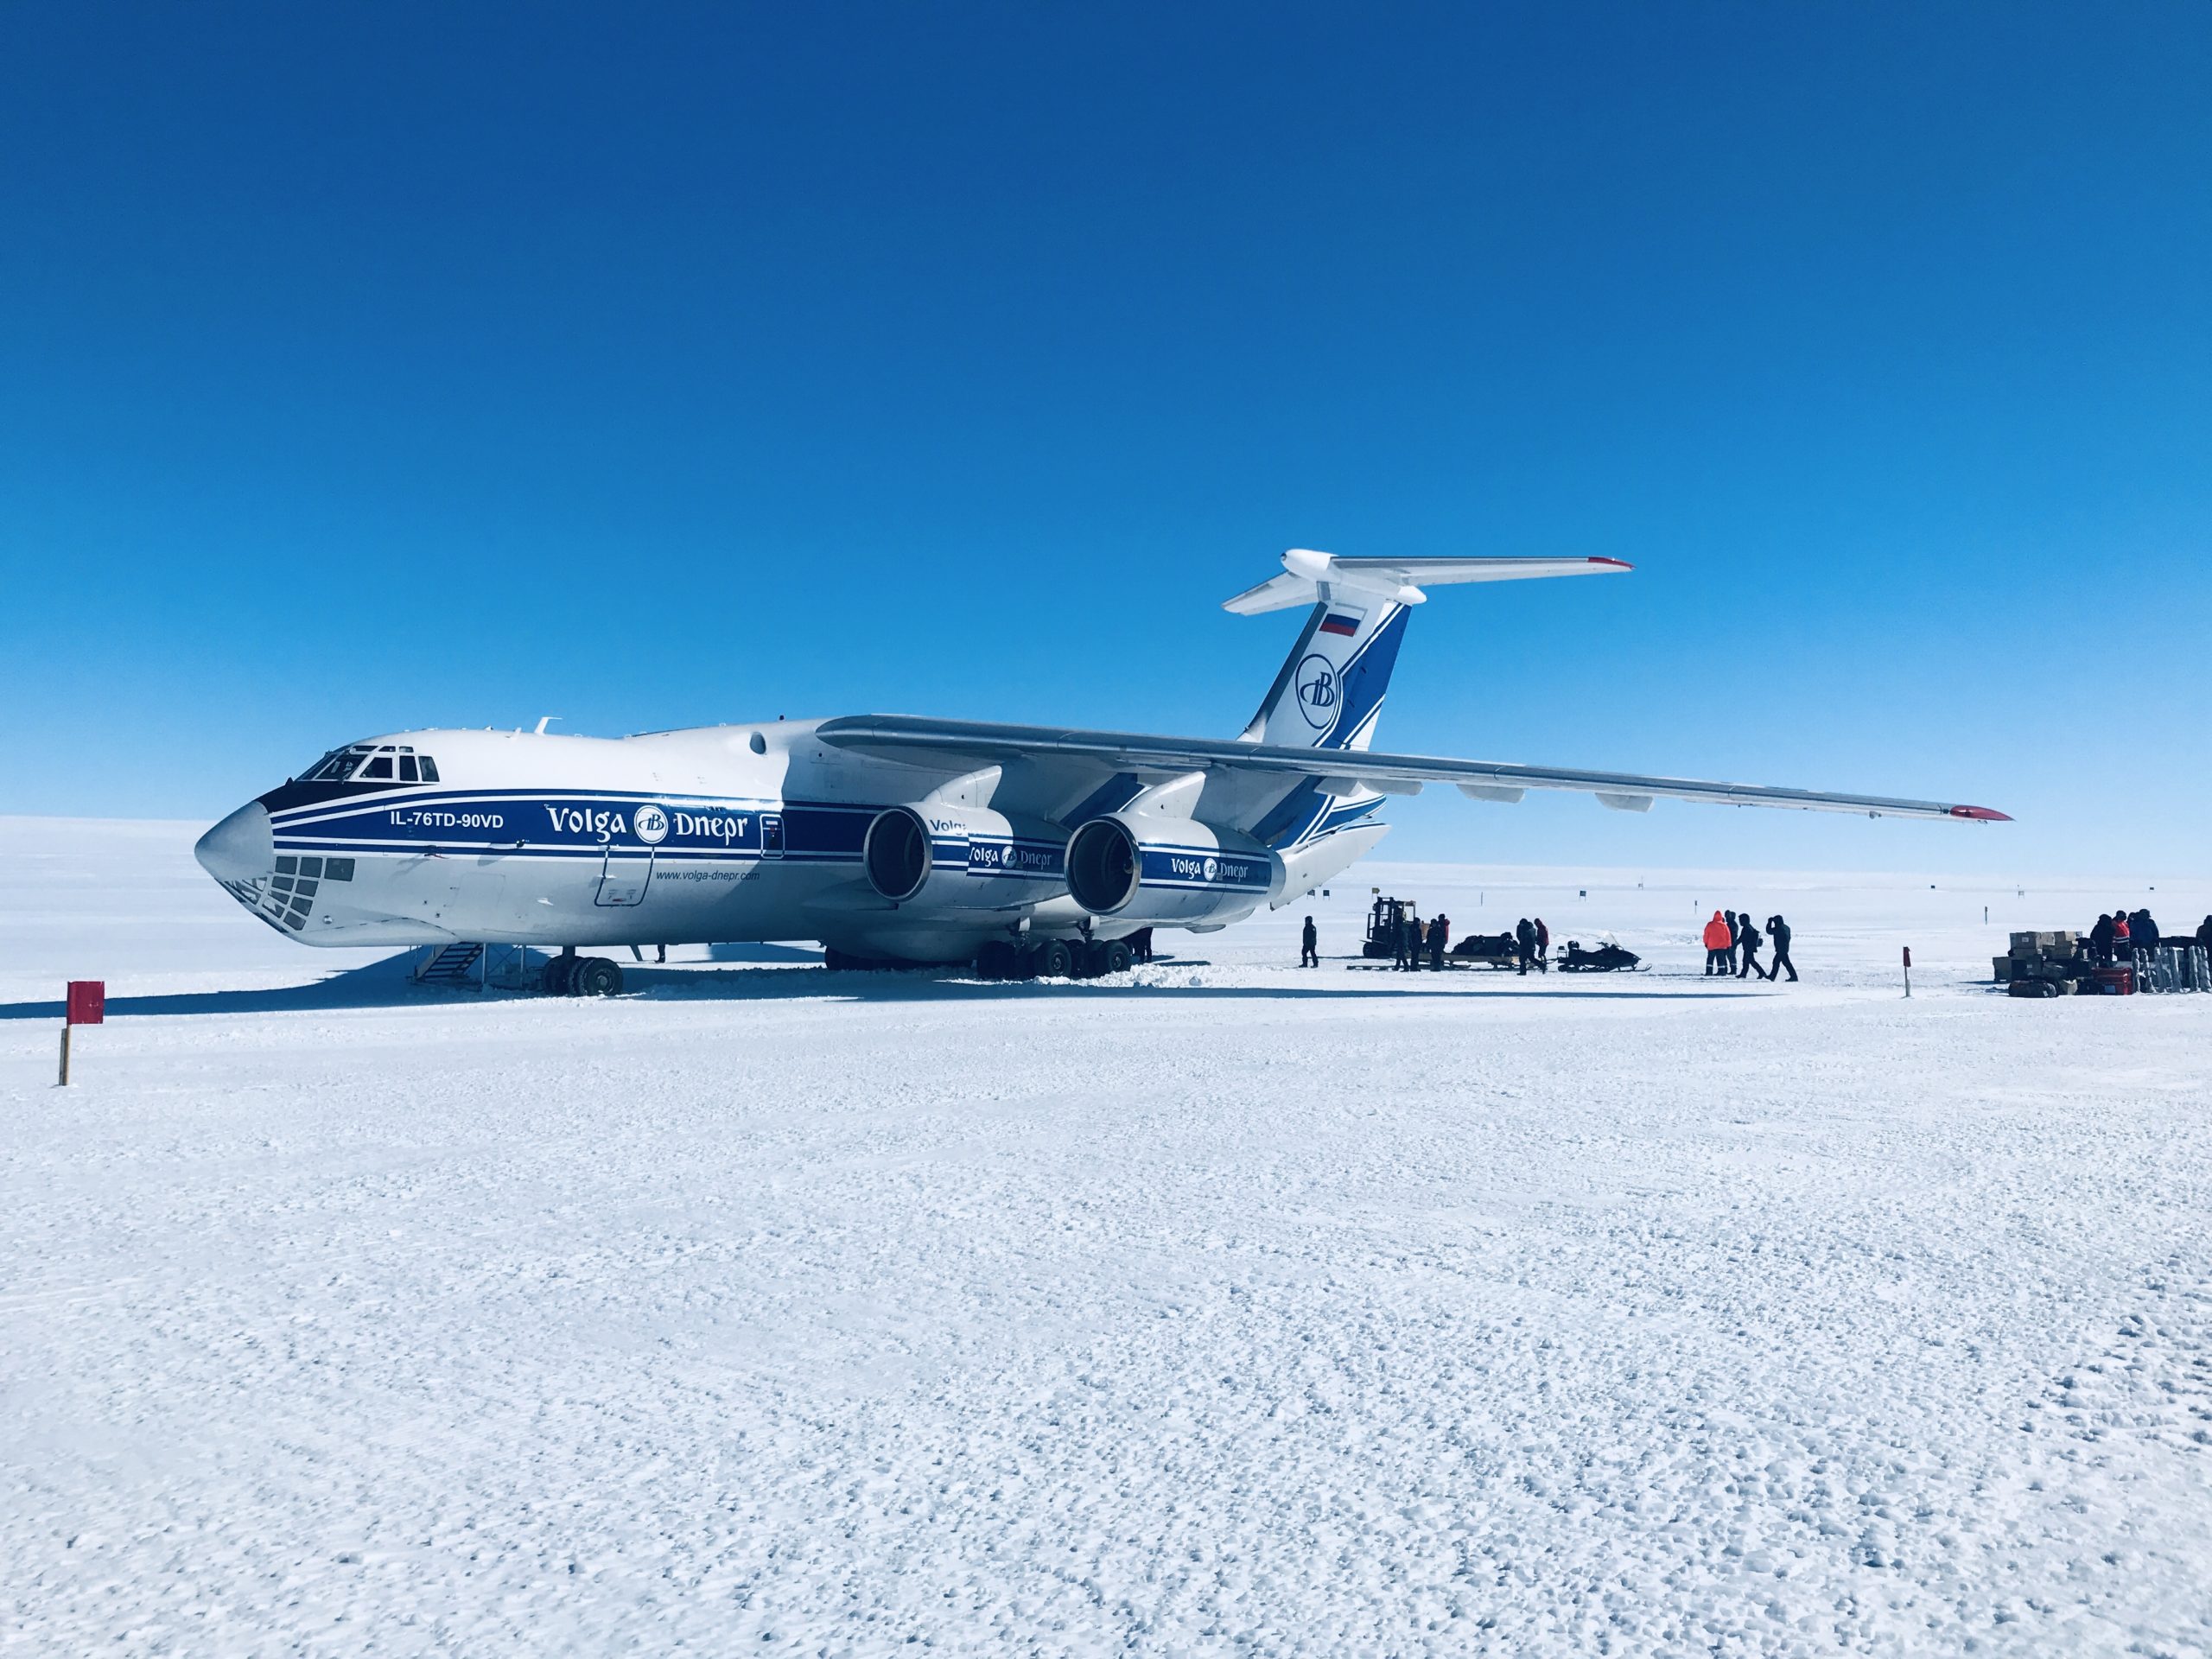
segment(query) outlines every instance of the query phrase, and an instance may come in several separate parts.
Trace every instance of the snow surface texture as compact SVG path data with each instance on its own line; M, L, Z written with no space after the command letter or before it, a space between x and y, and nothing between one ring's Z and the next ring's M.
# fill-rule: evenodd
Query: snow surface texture
M189 862L190 827L2 821L0 1389L0 1649L49 1654L810 1652L1401 1654L2200 1653L2212 1650L2212 1246L2205 1057L2212 996L2012 1001L1980 983L2009 927L2081 925L2122 899L2193 924L2207 891L1840 879L1364 867L1316 903L1327 965L1293 969L1300 906L1217 937L1160 936L1176 957L1120 983L1024 987L691 958L607 1004L490 998L412 988L394 964L295 948L251 920ZM1344 962L1374 882L1489 931L1540 909L1558 940L1612 930L1658 968L1637 978L1355 972ZM1804 984L1704 982L1694 929L1716 904L1791 916ZM76 1088L52 1088L61 979L106 977L111 1023L80 1035ZM1896 972L1902 943L1919 958L1910 1003Z

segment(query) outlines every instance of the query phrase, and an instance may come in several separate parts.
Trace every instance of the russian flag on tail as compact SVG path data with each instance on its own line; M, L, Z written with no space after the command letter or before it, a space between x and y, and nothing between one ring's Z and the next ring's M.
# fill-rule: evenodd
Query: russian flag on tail
M1332 611L1326 613L1319 626L1319 632L1348 637L1357 635L1362 613Z

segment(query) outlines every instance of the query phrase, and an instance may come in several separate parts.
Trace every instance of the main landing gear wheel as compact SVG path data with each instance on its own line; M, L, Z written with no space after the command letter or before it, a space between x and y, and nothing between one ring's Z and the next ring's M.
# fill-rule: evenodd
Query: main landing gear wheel
M1117 975L1128 971L1133 965L1133 954L1130 947L1125 940L1116 939L1106 942L1103 946L1103 966L1096 970L1101 975Z
M574 993L583 996L602 997L620 995L623 988L623 975L620 965L611 959L601 957L581 959L572 976Z
M976 959L976 968L978 976L988 979L1010 979L1016 976L1018 965L1016 950L1009 942L1002 939L993 939L982 945Z
M550 959L543 969L541 983L543 993L550 995L564 996L573 994L575 975L582 961L571 953L564 953Z
M1036 976L1046 978L1065 978L1074 976L1075 964L1073 953L1067 940L1052 939L1044 942L1035 949L1034 970Z

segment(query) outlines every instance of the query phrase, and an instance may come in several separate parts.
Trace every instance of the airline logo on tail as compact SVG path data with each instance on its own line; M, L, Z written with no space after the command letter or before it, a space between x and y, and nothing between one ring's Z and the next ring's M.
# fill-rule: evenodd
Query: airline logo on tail
M1332 721L1340 702L1335 668L1327 658L1313 652L1301 660L1296 677L1297 703L1307 723L1318 731L1325 729Z

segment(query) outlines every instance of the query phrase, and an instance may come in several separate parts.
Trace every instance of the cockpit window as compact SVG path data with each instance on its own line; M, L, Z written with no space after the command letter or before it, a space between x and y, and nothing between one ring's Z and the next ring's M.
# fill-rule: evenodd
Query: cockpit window
M440 780L438 770L432 757L416 754L410 746L362 744L353 745L329 752L301 776L302 782L371 781L435 784Z

